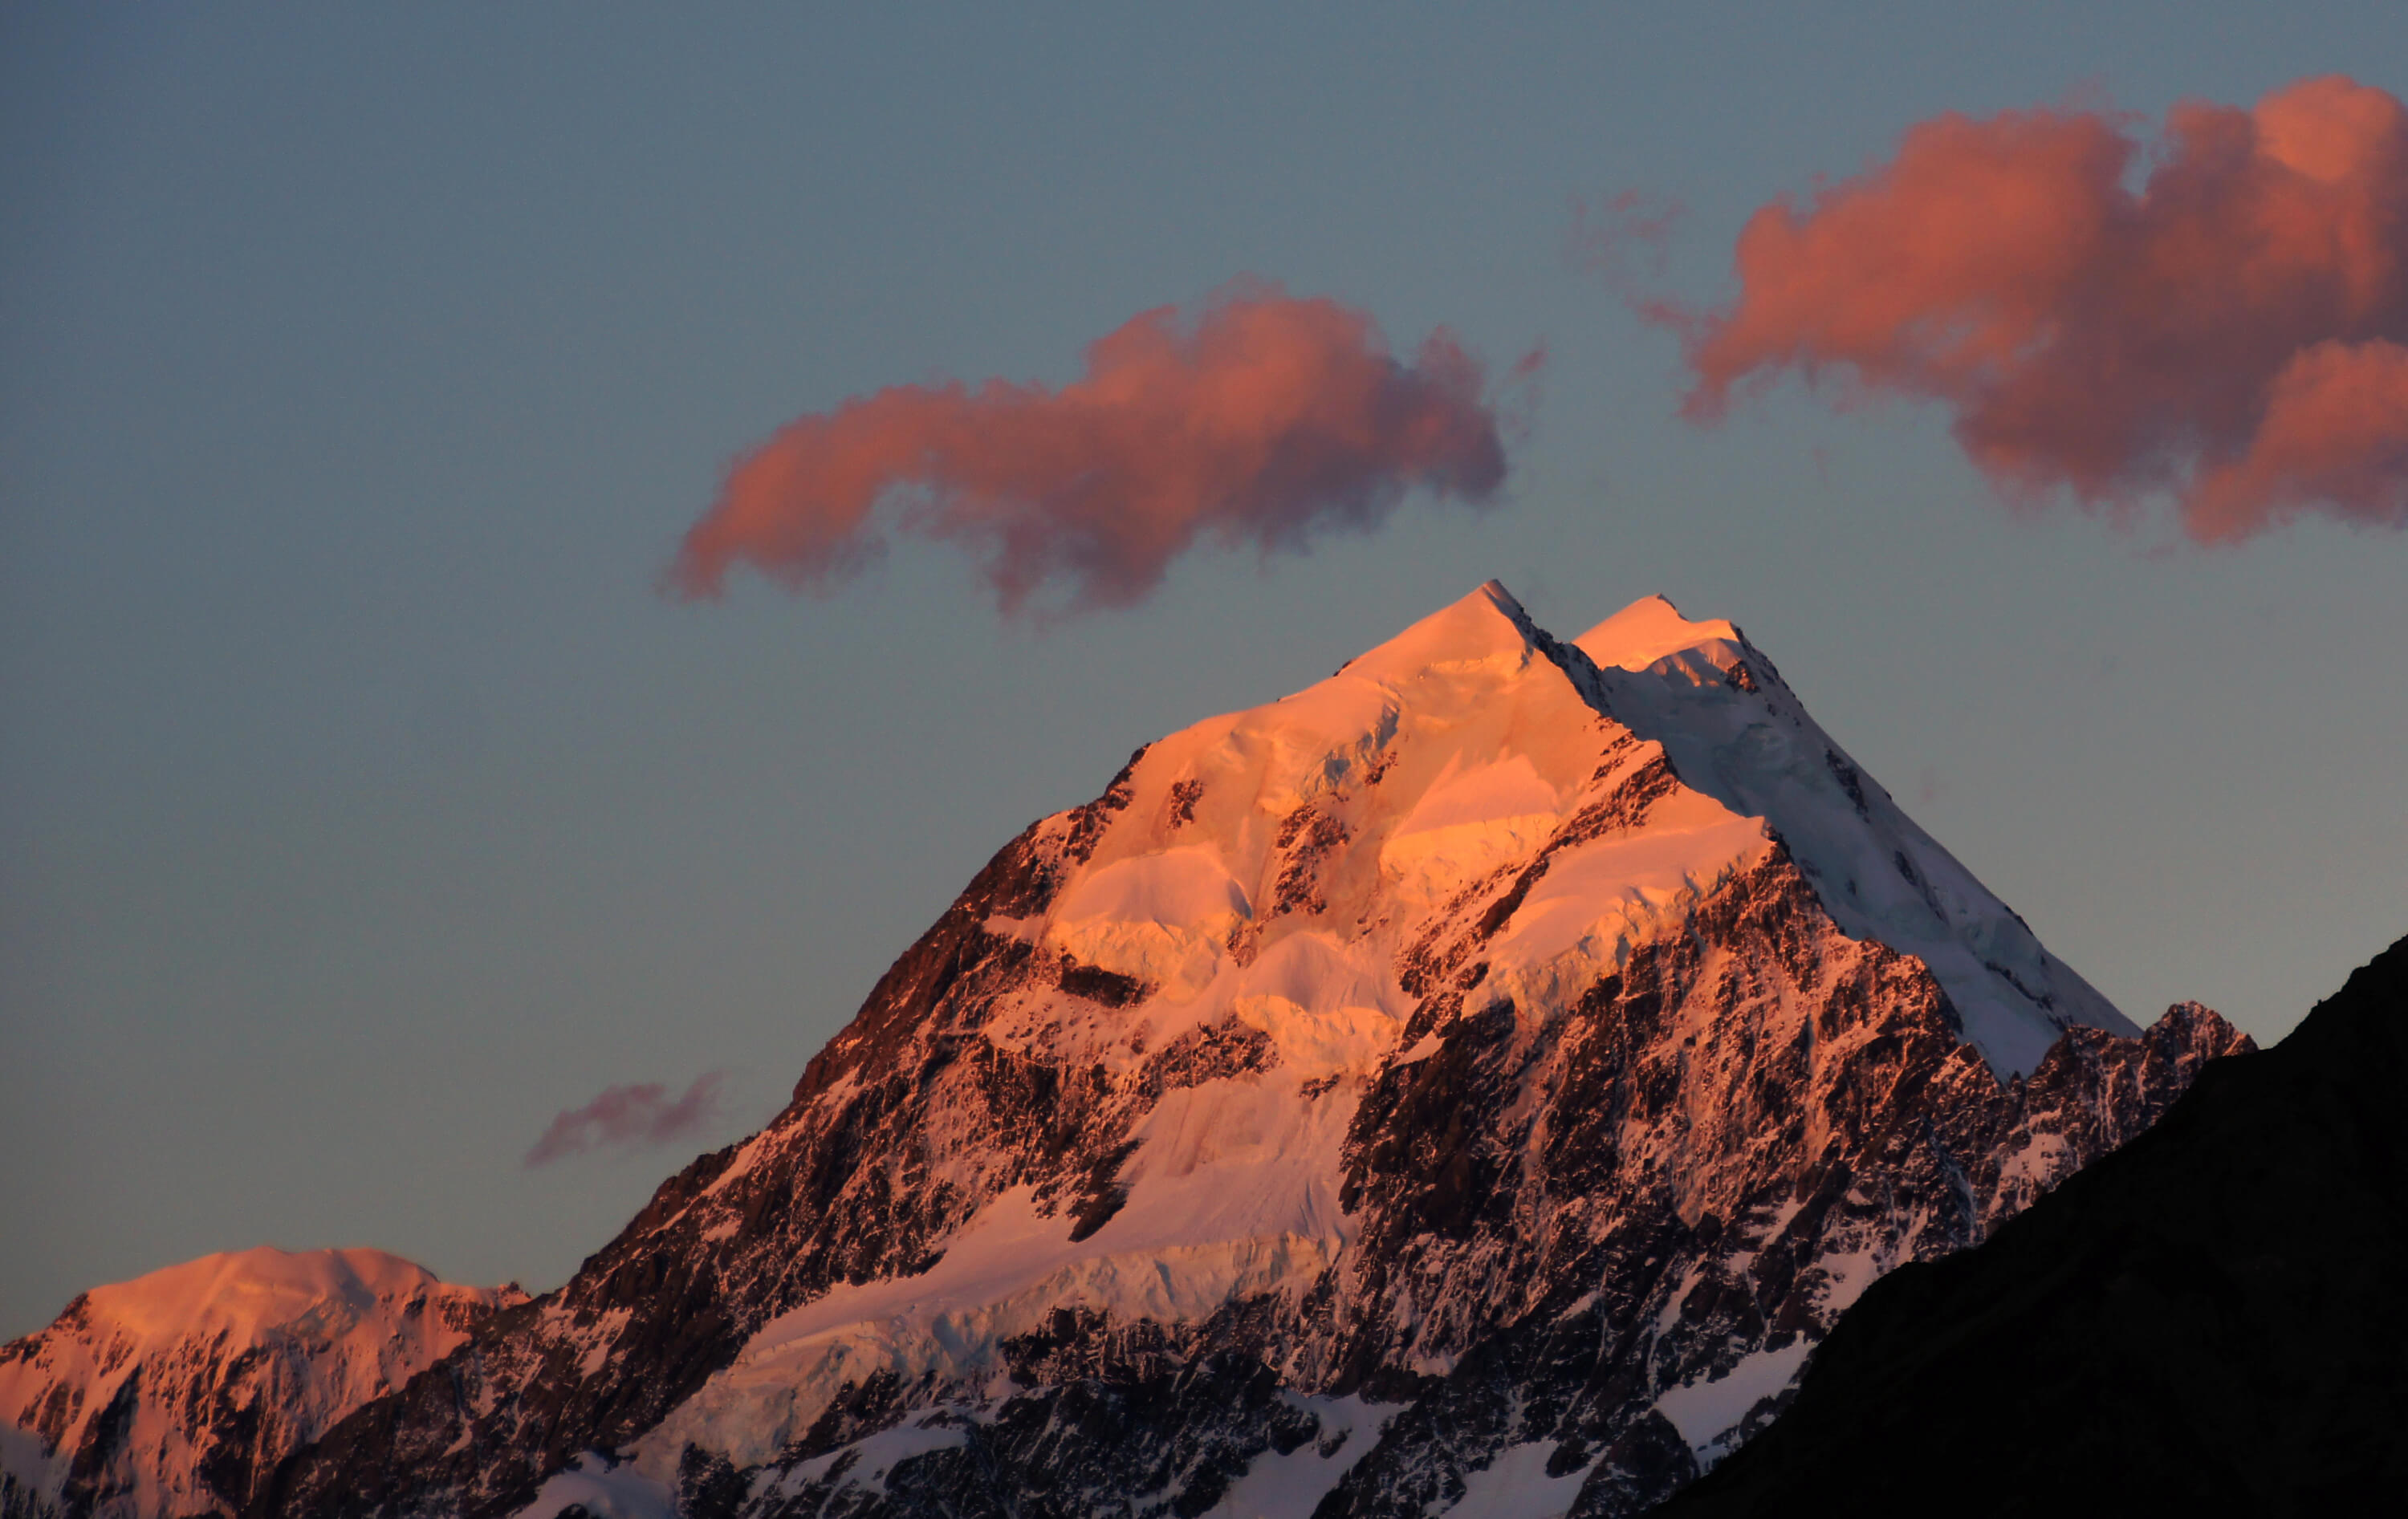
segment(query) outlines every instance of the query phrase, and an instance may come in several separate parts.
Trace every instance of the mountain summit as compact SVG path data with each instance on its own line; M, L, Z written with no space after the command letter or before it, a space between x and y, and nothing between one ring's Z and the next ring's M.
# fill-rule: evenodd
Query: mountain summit
M1092 803L1038 822L1002 850L884 977L762 1133L687 1167L560 1291L494 1317L437 1368L351 1413L283 1466L252 1505L258 1515L671 1515L1063 1514L1635 1512L1687 1482L1766 1422L1835 1316L1892 1265L1957 1251L2155 1119L2207 1059L2247 1043L2212 1012L2186 1005L2142 1035L2048 951L1815 725L1772 664L1729 623L1693 623L1654 597L1560 642L1492 581L1290 697L1201 723L1140 751Z

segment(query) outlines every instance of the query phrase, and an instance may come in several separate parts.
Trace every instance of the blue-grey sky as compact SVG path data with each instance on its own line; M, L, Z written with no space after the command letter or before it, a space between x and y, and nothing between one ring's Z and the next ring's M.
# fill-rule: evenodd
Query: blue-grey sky
M0 1336L36 1327L79 1288L219 1249L379 1244L458 1280L555 1284L692 1152L756 1125L874 982L994 849L1034 817L1093 795L1140 742L1297 687L1494 574L1566 637L1646 592L1742 624L1843 744L2053 948L2137 1019L2196 996L2268 1039L2408 925L2406 536L2309 521L2228 549L2193 547L2160 511L2127 523L2001 508L1931 406L1893 400L1841 414L1789 381L1708 429L1677 420L1682 354L1571 255L1575 207L1637 189L1681 201L1664 286L1699 301L1731 294L1731 242L1750 209L1883 157L1919 119L2076 99L2157 116L2186 95L2233 103L2331 69L2408 95L2408 11L2369 5L992 7L816 7L679 18L564 7L133 10L16 7L0 19ZM1503 504L1485 513L1414 498L1377 536L1331 537L1306 557L1190 556L1153 600L1039 629L999 623L966 561L912 541L834 597L796 597L739 570L720 603L666 600L657 580L730 461L788 419L882 385L948 376L1068 381L1093 337L1249 273L1371 312L1401 351L1443 322L1498 365L1543 341L1544 384ZM554 1116L621 1082L689 1083L718 1069L724 1115L680 1147L520 1164Z

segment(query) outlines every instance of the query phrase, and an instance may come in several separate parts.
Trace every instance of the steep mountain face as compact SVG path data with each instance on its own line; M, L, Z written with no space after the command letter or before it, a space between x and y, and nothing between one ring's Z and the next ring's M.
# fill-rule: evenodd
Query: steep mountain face
M2408 1087L2408 939L2359 970L2275 1048L2211 1069L2150 1134L2067 1183L1976 1251L1897 1272L1841 1319L1788 1411L1765 1435L1666 1510L1685 1519L1828 1512L2108 1512L2302 1515L2395 1512L2408 1484L2408 1317L2399 1288L2408 1278L2408 1138L2400 1122L2401 1093Z
M2147 1126L2207 1060L2246 1041L2195 1006L2139 1034L1863 776L1738 630L1641 601L1570 645L1545 635L1493 583L1291 698L1207 722L1142 750L1095 802L1039 823L1003 850L884 978L762 1134L689 1166L561 1291L494 1320L437 1369L344 1420L282 1469L254 1512L293 1515L603 1512L706 1515L1226 1513L1637 1512L1759 1427L1839 1312L1885 1270L1971 1245L2068 1174Z
M472 1330L504 1308L526 1299L516 1288L482 1289L445 1283L412 1263L375 1250L330 1250L294 1254L264 1248L210 1256L79 1295L49 1327L0 1348L0 1515L117 1519L239 1512L278 1462L350 1412L393 1390L465 1342Z

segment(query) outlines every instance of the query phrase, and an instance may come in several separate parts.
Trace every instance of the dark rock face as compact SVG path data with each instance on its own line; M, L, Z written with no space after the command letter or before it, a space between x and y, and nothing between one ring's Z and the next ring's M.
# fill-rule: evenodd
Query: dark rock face
M1819 1352L1790 1409L1758 1439L1662 1512L1684 1518L1852 1510L1903 1512L1944 1503L1956 1514L2170 1512L2272 1515L2386 1512L2408 1486L2408 1326L2399 1289L2408 1279L2408 1140L2399 1118L2408 1082L2408 939L2358 971L2275 1048L2212 1068L2151 1131L2057 1189L1977 1250L1886 1277L1844 1316Z
M12 1474L0 1471L0 1519L58 1519L61 1512L57 1505L30 1483L22 1481Z
M1107 1375L1079 1377L1008 1398L990 1418L972 1419L943 1410L911 1418L913 1432L935 1435L934 1449L881 1469L881 1493L866 1488L858 1463L840 1455L815 1472L794 1469L742 1479L749 1497L724 1512L767 1519L811 1519L833 1514L1010 1515L1017 1519L1081 1519L1093 1515L1197 1517L1211 1511L1264 1452L1285 1455L1321 1436L1318 1420L1283 1397L1278 1376L1252 1354L1221 1351L1141 1370L1121 1365Z

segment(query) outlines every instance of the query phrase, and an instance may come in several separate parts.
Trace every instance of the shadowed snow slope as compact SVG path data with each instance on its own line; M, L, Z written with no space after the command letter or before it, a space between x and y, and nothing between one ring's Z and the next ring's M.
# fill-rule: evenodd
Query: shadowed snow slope
M2140 1036L1897 809L1818 727L1738 629L1642 601L1570 645L1543 634L1493 581L1286 699L1202 722L1142 750L1093 803L1037 823L993 859L811 1064L770 1127L685 1169L562 1290L478 1334L443 1369L349 1417L280 1471L259 1513L548 1515L566 1506L696 1515L1306 1512L1633 1512L1691 1478L1768 1418L1831 1318L1890 1266L1958 1249L2150 1121L2205 1059L2243 1041L2210 1012L2186 1007Z
M351 1411L394 1388L465 1341L470 1329L498 1309L525 1299L515 1288L482 1289L446 1284L412 1263L373 1249L325 1250L294 1254L265 1247L208 1256L82 1294L46 1329L0 1348L0 1418L14 1426L0 1459L20 1502L113 1517L237 1512L276 1461Z
M2063 1028L2073 1023L2128 1034L2137 1030L2104 998L2038 943L2028 927L1904 814L1804 710L1770 662L1729 622L1688 623L1662 597L1649 597L1624 609L1576 640L1599 667L1611 710L1638 735L1661 743L1684 781L1740 813L1761 819L1785 844L1834 921L1853 938L1878 940L1923 960L1949 996L1971 1040L2003 1076L2029 1071Z

